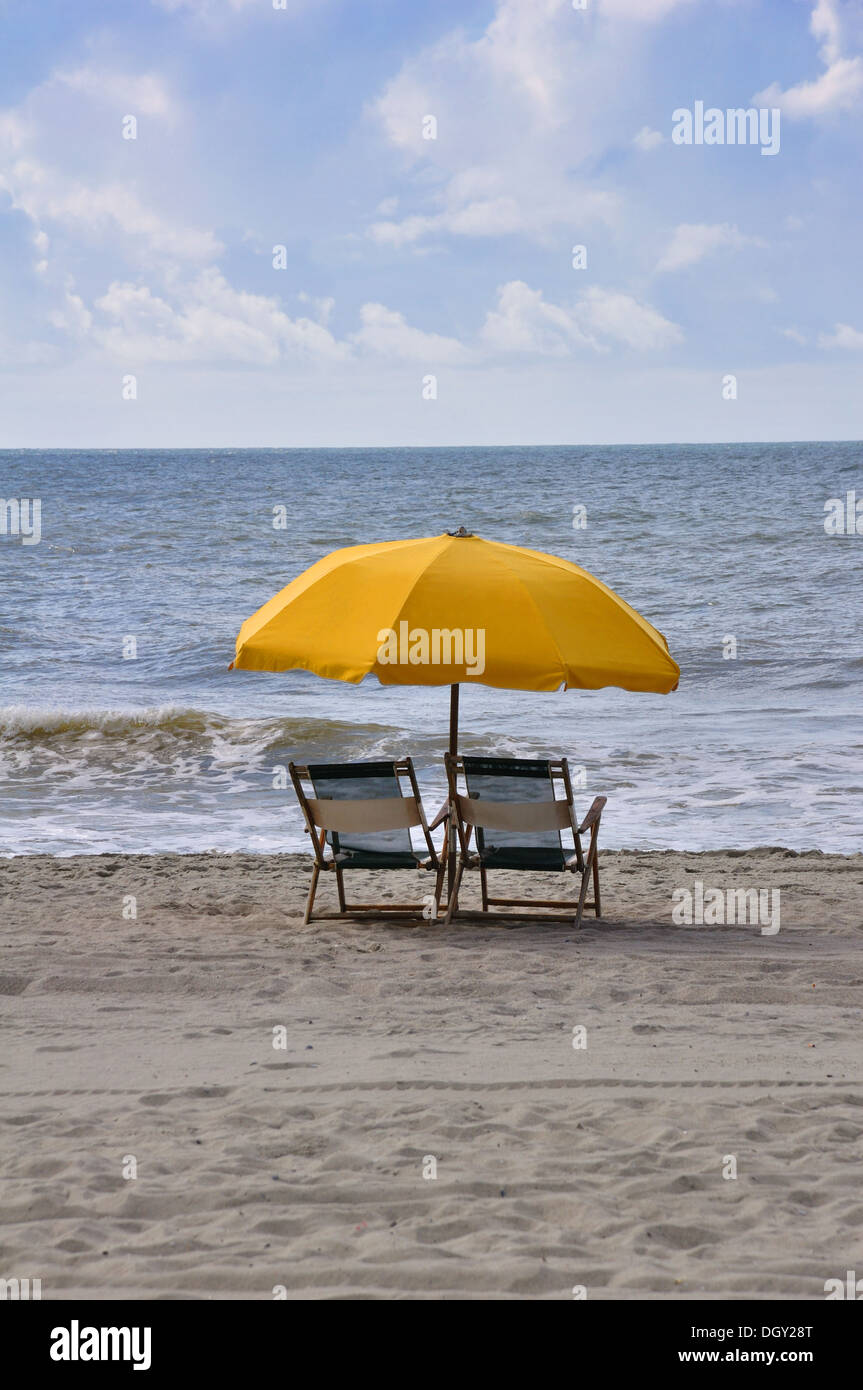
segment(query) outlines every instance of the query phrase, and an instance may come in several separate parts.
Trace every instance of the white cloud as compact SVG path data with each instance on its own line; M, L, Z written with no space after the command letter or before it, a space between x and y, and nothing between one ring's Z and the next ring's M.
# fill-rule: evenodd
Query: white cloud
M337 360L348 354L325 327L306 318L290 319L272 298L236 291L216 268L207 268L189 284L176 290L177 303L173 305L144 286L115 281L95 304L104 319L92 329L96 342L114 356L130 362L240 362L271 366L288 356L313 361Z
M829 65L837 61L842 51L841 28L839 14L835 0L817 0L810 19L810 28L815 38L820 44L820 55L825 63Z
M621 223L619 194L602 186L593 170L604 151L632 141L632 120L623 103L609 102L608 92L624 90L638 72L649 42L642 24L628 21L660 19L685 0L606 4L601 25L586 24L568 0L497 0L493 17L478 38L459 27L405 62L368 110L413 174L414 199L402 194L399 219L389 214L371 224L368 235L379 244L400 248L443 236L491 237L517 234L549 247L561 236L597 225L616 229ZM422 138L425 117L436 118L436 139ZM656 141L642 132L635 140Z
M634 20L644 23L654 23L662 20L674 10L694 2L691 0L598 0L601 15L605 17Z
M786 337L791 341L800 346L806 345L807 339L796 327L789 327L781 330L782 335Z
M776 81L752 98L755 103L762 106L779 107L784 115L792 119L813 118L850 109L857 105L863 88L863 61L859 56L842 57L843 41L840 11L834 0L817 0L810 19L810 28L819 46L819 57L827 69L813 81L802 81L784 91Z
M0 111L0 156L10 157L23 149L30 134L29 126L20 112L13 110Z
M490 357L515 353L535 357L564 357L579 349L605 353L618 344L641 352L660 350L682 340L682 331L653 308L622 292L591 288L573 306L554 305L521 280L502 285L473 346L455 338L417 328L400 312L370 301L360 308L360 327L340 342L325 325L334 303L301 293L299 299L313 305L319 318L289 317L274 298L235 290L216 267L208 267L186 283L174 277L161 293L142 283L115 280L89 309L68 278L62 306L49 317L54 327L125 363L237 363L271 367L290 360L322 365L370 355L394 361L476 366Z
M395 358L426 362L458 363L467 360L468 352L458 340L412 327L400 312L394 311L379 303L365 303L360 310L361 328L350 337L355 344L374 353Z
M79 295L75 293L70 278L64 297L64 307L49 313L49 320L54 327L74 337L86 337L92 328L92 315Z
M316 321L324 326L328 324L335 306L335 300L331 297L315 297L302 291L297 295L300 301L310 305L315 313Z
M838 322L834 324L834 330L832 334L819 334L817 342L820 349L830 349L837 348L854 351L863 350L863 333L849 325Z
M497 308L488 313L481 334L482 343L493 352L514 352L558 356L567 354L575 344L591 344L579 327L572 311L545 301L541 291L532 289L523 281L513 281L499 287Z
M569 308L545 301L541 291L532 289L522 281L514 281L499 287L497 308L488 313L481 335L484 346L494 352L513 352L551 356L566 356L574 347L587 346L596 351L607 351L613 343L641 351L661 350L683 340L682 330L657 311L625 293L593 287Z
M641 128L633 139L633 144L640 149L644 151L649 151L659 146L665 139L661 132L652 129L646 125Z
M84 66L54 73L30 92L19 108L0 112L0 189L7 191L13 207L31 219L37 236L48 226L62 229L67 236L91 242L110 240L112 250L137 264L152 258L173 257L180 261L212 261L223 249L212 231L187 225L149 205L131 185L103 178L91 166L82 174L74 169L93 148L86 122L89 113L96 109L100 123L104 120L103 105L115 106L117 117L116 140L120 145L120 116L130 114L171 121L179 111L163 80L155 73L131 74L96 66Z
M863 60L856 57L836 60L820 77L811 82L802 82L784 91L775 83L754 96L753 101L759 106L777 107L791 119L814 117L851 108L856 105L863 90Z
M484 35L473 48L478 63L497 78L504 78L515 85L537 111L550 115L559 98L562 75L553 40L553 22L563 8L561 0L498 0L497 10Z
M657 311L622 292L606 291L597 287L587 291L581 303L583 321L589 330L639 351L654 351L669 347L683 340L683 333L679 326L668 320Z
M270 367L286 360L323 364L347 360L360 351L394 359L438 363L467 362L472 354L455 339L411 327L403 314L376 303L365 303L360 310L361 328L345 341L338 341L326 326L334 302L300 294L300 299L313 304L319 320L289 317L274 298L235 290L217 268L209 267L187 284L177 285L160 295L146 285L115 281L96 302L91 335L94 344L125 362L244 363ZM80 331L69 310L68 322L56 325Z
M664 272L680 270L695 264L705 257L722 249L740 249L748 245L762 247L766 244L759 238L742 234L735 225L726 224L679 224L675 229L671 242L656 267L657 271Z
M360 327L340 342L326 326L334 302L300 293L300 300L313 305L318 319L288 316L273 297L237 291L216 267L209 267L183 283L174 275L161 293L144 283L114 280L89 309L67 276L62 306L49 317L55 328L125 363L236 363L272 367L286 361L326 364L372 355L392 361L474 366L497 355L518 354L537 357L564 357L579 349L605 353L617 344L639 351L661 350L682 340L682 331L653 308L622 292L592 288L570 307L552 303L522 281L512 281L498 288L495 306L487 313L475 345L413 326L403 313L373 301L360 307Z
M96 187L70 177L31 158L17 159L0 172L0 187L9 194L13 207L25 213L40 231L44 223L57 223L93 239L98 239L120 232L127 240L127 249L176 257L181 260L212 260L223 248L211 231L176 224L148 208L128 187L115 183Z
M379 244L399 248L417 243L435 235L450 235L479 238L526 234L542 241L546 230L554 221L573 222L577 225L612 225L617 214L618 200L614 194L572 188L558 190L557 196L547 200L526 196L504 195L461 202L458 198L458 180L453 180L454 207L433 215L412 215L400 222L388 221L372 223L368 235Z
M64 86L96 103L113 106L126 113L159 118L174 118L177 113L175 104L163 80L156 74L126 74L104 68L84 67L56 73L50 81L59 85Z

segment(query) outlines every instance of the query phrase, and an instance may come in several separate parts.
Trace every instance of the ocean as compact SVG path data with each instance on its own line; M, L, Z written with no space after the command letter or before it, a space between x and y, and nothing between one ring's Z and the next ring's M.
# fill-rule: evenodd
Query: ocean
M604 847L703 849L772 845L848 853L860 850L863 836L863 722L861 718L863 534L826 534L825 503L863 489L862 445L801 443L700 446L414 449L0 451L0 498L41 500L41 538L26 545L10 511L0 543L0 855L307 849L292 789L275 786L274 770L296 760L413 756L431 813L443 799L449 690L342 685L309 675L228 671L240 623L307 566L334 548L370 541L433 535L462 525L480 535L564 556L603 579L665 634L682 673L678 692L660 697L613 690L540 694L462 688L461 751L565 756L582 771L581 802L605 793ZM586 508L586 526L572 525L577 507Z

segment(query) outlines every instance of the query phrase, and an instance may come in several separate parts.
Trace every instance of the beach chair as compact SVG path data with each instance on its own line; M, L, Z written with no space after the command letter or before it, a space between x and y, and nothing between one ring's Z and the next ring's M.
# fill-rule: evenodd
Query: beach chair
M438 855L429 832L448 819L448 805L443 807L431 826L427 825L411 758L394 761L375 761L337 764L289 765L290 774L312 841L315 859L303 924L309 924L321 872L334 872L339 904L339 913L318 913L315 918L339 918L372 913L421 914L432 921L437 917L446 861L446 835L442 855ZM425 894L423 903L347 903L344 880L345 871L356 869L377 870L411 869L434 872L434 893ZM425 843L422 852L413 848L410 828L421 827ZM307 795L303 783L310 783L314 795Z
M576 821L567 759L550 760L480 757L456 757L446 754L451 809L458 838L459 858L445 920L448 924L458 908L458 894L464 870L479 869L482 898L482 912L464 911L463 916L486 916L492 908L544 908L542 913L521 912L500 915L553 922L563 908L578 928L585 908L593 908L598 918L601 911L597 840L605 797L596 797L582 823ZM570 872L579 884L577 900L493 898L488 895L487 872L494 869L539 872ZM583 851L582 837L590 830L588 852ZM586 897L591 876L594 896L591 902ZM571 848L564 843L562 831L572 838ZM463 781L467 794L459 789Z

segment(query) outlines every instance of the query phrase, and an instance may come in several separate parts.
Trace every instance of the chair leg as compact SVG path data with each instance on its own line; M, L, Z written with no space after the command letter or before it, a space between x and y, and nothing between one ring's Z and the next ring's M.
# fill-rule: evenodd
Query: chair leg
M587 890L590 879L590 865L588 864L581 876L581 887L577 905L577 909L575 919L575 927L580 928L584 903L586 898Z
M312 907L314 902L320 871L320 866L316 861L313 867L311 881L303 922L304 925L308 925L311 919Z
M485 868L481 866L480 871L481 886L482 902L482 907L483 911L488 912L489 908L487 880L487 872Z
M346 911L346 898L344 889L343 874L343 869L337 865L335 870L338 898L340 911L343 915Z
M436 873L434 896L434 915L432 920L438 921L440 913L440 902L446 868L445 861L442 861Z
M598 855L595 852L594 856L592 870L594 893L595 914L598 919L601 915L601 906Z
M457 866L452 891L449 898L445 920L445 925L449 925L452 919L453 913L457 905L458 893L464 868L464 862L460 859Z

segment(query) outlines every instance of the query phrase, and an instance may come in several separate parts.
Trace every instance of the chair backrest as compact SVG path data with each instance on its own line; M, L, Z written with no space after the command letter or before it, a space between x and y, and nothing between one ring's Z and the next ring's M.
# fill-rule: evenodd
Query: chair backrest
M325 831L326 841L335 853L413 854L410 826L425 826L411 759L393 762L379 761L333 764L315 764L302 768L291 767L294 784L304 810L314 826ZM306 797L299 782L304 775L314 788L314 798ZM405 796L400 777L408 777L410 792Z
M477 849L482 853L491 849L504 850L527 848L563 850L561 830L572 826L571 793L566 760L551 761L513 758L464 757L451 761L452 768L463 772L468 796L458 798L461 819L475 827ZM563 782L566 799L555 797L555 778Z

